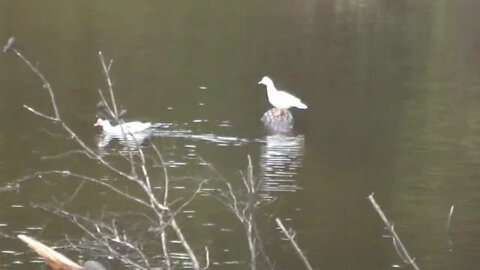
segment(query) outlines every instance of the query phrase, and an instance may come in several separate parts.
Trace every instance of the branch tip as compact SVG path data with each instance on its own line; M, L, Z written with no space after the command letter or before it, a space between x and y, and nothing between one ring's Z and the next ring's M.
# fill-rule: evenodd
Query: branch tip
M6 53L12 50L13 48L14 50L15 40L15 36L14 38L13 36L9 38L3 48L3 53Z

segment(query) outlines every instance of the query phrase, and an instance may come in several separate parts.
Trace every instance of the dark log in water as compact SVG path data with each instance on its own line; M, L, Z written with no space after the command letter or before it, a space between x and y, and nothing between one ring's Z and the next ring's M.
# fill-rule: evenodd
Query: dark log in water
M18 235L17 237L24 242L39 255L45 260L46 264L52 268L50 269L59 270L105 270L106 268L101 264L95 261L87 261L83 267L74 262L62 254L34 239L25 235Z
M261 119L261 120L270 133L290 133L293 129L294 122L293 117L289 110L273 108L266 112L265 112Z

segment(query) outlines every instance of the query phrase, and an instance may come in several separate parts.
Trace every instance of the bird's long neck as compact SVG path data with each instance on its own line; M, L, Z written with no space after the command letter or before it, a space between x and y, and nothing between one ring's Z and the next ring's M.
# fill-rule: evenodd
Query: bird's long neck
M269 92L273 92L277 91L276 87L274 86L273 82L271 82L266 85L267 89Z
M275 87L273 83L274 82L270 83L266 85L267 91L267 95L269 99L273 98L273 97L276 93L278 91Z

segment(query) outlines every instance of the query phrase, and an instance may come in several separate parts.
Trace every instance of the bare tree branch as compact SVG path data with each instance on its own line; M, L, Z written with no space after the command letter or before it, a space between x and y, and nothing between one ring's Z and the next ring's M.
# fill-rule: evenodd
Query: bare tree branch
M300 257L308 270L313 270L313 268L310 264L306 257L303 253L300 248L296 242L294 238L295 235L287 230L280 219L278 218L276 218L276 222L284 234L290 242L294 248L297 253Z
M394 245L400 258L406 263L410 265L416 270L420 270L420 269L416 263L414 258L411 257L405 247L395 230L393 224L391 224L380 207L375 200L372 193L368 197L368 199L382 220L384 222L392 237Z

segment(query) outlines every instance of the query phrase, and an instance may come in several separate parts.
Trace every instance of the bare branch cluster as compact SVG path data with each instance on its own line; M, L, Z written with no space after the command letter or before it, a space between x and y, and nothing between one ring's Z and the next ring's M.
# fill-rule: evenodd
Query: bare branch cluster
M127 148L127 153L121 157L129 163L128 169L124 169L100 154L81 139L77 134L65 121L57 104L53 88L36 65L32 64L15 46L15 39L10 39L3 49L4 52L12 52L27 65L38 78L49 96L51 112L46 112L25 104L24 108L36 115L57 124L66 135L78 145L79 149L48 157L45 159L55 159L74 154L81 154L110 171L120 181L110 181L70 170L57 170L39 171L15 180L0 188L0 192L13 190L22 186L25 182L50 176L61 176L80 181L79 185L72 196L67 200L56 205L34 204L37 208L50 212L72 223L85 234L85 238L78 240L66 238L68 248L82 252L89 252L101 257L112 257L135 269L173 269L176 263L172 255L169 238L177 240L191 263L193 269L207 269L210 265L209 250L205 246L203 266L177 221L177 214L192 202L195 197L202 192L205 181L200 182L196 190L176 208L172 208L173 204L169 197L169 175L162 154L155 145L151 144L149 149L154 153L153 162L146 157L145 149L137 141L133 148ZM151 258L143 252L144 247L122 226L122 217L104 215L102 219L88 217L72 213L65 207L79 192L86 183L96 185L133 203L145 211L140 214L150 228L147 232L156 236L162 250L160 260ZM218 177L223 185L217 198L232 212L245 229L250 255L250 269L259 269L257 259L261 253L270 270L274 268L265 251L256 226L256 211L264 202L259 193L260 182L255 180L251 158L248 155L248 167L246 173L242 175L244 193L240 195L230 182L209 163L202 160ZM99 51L98 55L107 86L107 90L98 89L104 114L112 120L120 124L124 122L121 116L126 112L119 109L116 101L113 82L110 75L113 61L105 59L103 53ZM277 219L278 224L302 259L307 269L313 269L291 235ZM151 170L158 162L163 169L163 181L151 176ZM125 189L125 184L134 185L140 192L135 193ZM126 130L121 129L122 137L136 138ZM155 192L157 186L162 186L163 192Z
M75 153L82 153L87 157L99 163L125 181L135 184L142 191L142 195L134 195L124 190L116 184L79 173L59 170L42 171L17 179L2 189L7 190L17 187L25 181L48 175L58 175L67 176L99 185L144 207L149 213L150 221L154 220L155 227L161 229L161 239L165 263L168 269L171 265L168 248L168 238L166 232L167 227L171 228L174 235L182 245L192 264L193 269L202 269L196 254L190 245L175 218L177 211L168 205L168 186L169 178L165 169L164 180L165 191L162 199L154 191L144 151L141 147L137 144L138 155L134 155L130 149L126 158L130 165L130 171L124 171L97 153L97 151L89 146L73 131L63 119L57 104L53 88L37 66L33 65L14 45L14 40L5 46L4 51L11 51L22 60L39 79L50 97L51 113L42 112L28 105L23 105L27 110L40 117L58 124L65 133L78 144L81 150L76 150ZM127 264L139 269L152 269L148 259L139 246L133 243L127 235L120 233L115 222L103 223L73 214L60 208L54 208L42 207L42 209L50 211L69 220L86 233L90 237L89 248L96 245L98 251L103 250ZM110 73L113 61L107 61L99 51L99 58L108 89L107 94L99 89L100 96L109 114L120 123L123 122L117 107ZM157 148L153 146L158 159L163 163L163 158ZM123 130L122 131L124 137L132 135ZM139 260L131 260L133 252ZM194 196L200 192L202 183L196 191ZM72 246L79 248L82 246L71 242ZM185 201L185 204L190 203L192 199Z
M217 177L226 188L220 188L218 191L220 195L216 198L231 211L244 227L250 253L250 266L252 270L257 269L258 259L258 255L261 254L269 268L273 270L273 266L269 258L266 253L256 226L256 213L265 200L260 196L259 189L261 182L255 180L251 158L252 157L248 156L248 164L246 174L242 172L243 187L245 191L244 195L238 193L239 189L235 189L229 181L211 164L202 159L202 163L206 165Z

